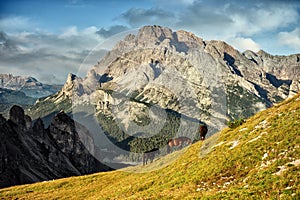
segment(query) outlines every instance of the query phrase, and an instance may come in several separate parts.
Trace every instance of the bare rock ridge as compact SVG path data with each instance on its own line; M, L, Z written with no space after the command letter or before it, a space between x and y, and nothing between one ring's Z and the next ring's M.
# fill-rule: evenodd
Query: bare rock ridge
M93 146L93 140L83 126L81 129L75 129L75 122L68 116L62 112L56 115L53 119L49 127L45 129L43 122L40 118L35 121L32 126L31 118L24 114L24 110L18 106L13 106L10 111L10 119L7 120L0 115L0 188L20 184L31 183L39 181L44 181L71 176L86 174L102 171L110 170L110 168L102 164L92 156L90 152ZM80 138L79 134L84 134L90 145L90 150L87 149Z
M207 108L211 108L215 101L209 93L212 89L225 91L227 102L227 109L225 114L230 118L243 117L248 117L256 112L295 94L300 90L299 76L300 70L299 54L287 56L273 56L263 51L253 52L249 50L242 53L223 41L205 41L191 33L182 30L175 32L168 28L157 26L145 26L135 35L129 35L121 41L100 61L90 71L85 79L76 82L78 102L89 101L97 103L103 101L96 96L99 91L99 84L101 90L128 91L128 95L135 93L143 103L155 103L163 108L172 109L185 115L199 119L208 120L206 115L200 114L204 112L213 113ZM175 98L180 102L195 101L197 110L193 112L184 103L180 106L170 102ZM185 88L189 86L195 95L189 95L190 91ZM117 101L112 99L111 105L115 105ZM97 98L92 100L86 96Z

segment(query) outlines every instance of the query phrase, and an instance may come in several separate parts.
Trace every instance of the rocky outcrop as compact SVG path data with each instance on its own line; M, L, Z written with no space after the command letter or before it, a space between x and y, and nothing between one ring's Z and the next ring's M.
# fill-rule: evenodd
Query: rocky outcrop
M32 183L39 181L44 181L71 176L86 174L102 171L111 170L92 156L95 147L92 138L84 127L80 125L76 128L75 123L70 117L62 112L54 117L50 126L46 130L43 123L40 118L35 121L32 126L31 118L24 114L24 110L18 106L13 106L10 111L10 118L8 121L0 115L0 188L18 184Z

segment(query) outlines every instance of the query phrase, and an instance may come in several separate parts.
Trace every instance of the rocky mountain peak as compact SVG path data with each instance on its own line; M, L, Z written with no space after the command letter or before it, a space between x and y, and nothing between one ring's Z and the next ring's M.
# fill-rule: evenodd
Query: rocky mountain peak
M44 123L42 119L40 118L36 119L36 120L33 126L34 133L35 132L39 133L42 132L44 129Z
M78 83L81 79L76 76L75 74L69 73L67 77L67 79L63 87L59 93L58 96L58 98L62 96L69 96L69 97L73 95L74 89L75 91L77 84L78 86Z
M220 57L224 58L226 54L232 56L232 57L236 57L237 56L239 52L231 46L225 42L223 41L216 40L213 40L209 41L205 41L206 45L204 49L214 57Z
M10 109L9 115L9 119L16 124L21 126L24 127L26 126L24 110L19 106L15 105Z
M67 77L66 84L70 84L75 80L77 76L75 74L69 73Z
M141 41L145 40L146 41L150 42L155 41L160 41L160 42L167 38L171 39L173 38L172 33L173 33L171 29L164 27L153 25L155 26L145 26L139 30L138 34L137 35L137 39Z

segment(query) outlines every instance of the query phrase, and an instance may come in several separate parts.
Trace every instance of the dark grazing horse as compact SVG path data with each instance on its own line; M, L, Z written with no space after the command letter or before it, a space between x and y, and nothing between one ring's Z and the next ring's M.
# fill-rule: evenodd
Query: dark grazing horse
M203 140L204 140L206 135L208 131L208 129L206 125L200 125L199 127L200 139Z
M173 139L170 139L168 142L167 149L168 147L167 151L170 152L173 147L186 145L190 145L192 142L192 140L190 138L183 136Z
M147 162L149 159L151 164L152 163L154 159L156 153L158 153L159 149L157 148L153 148L155 149L152 149L143 153L143 165L147 164Z

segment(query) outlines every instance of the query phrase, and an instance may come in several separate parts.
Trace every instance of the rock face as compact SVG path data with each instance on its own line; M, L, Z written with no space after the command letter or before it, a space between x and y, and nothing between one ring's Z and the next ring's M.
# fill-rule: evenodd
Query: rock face
M222 115L221 118L233 118L248 117L256 112L295 94L299 91L300 63L300 54L287 56L273 56L263 51L256 52L248 51L241 53L223 41L204 41L193 34L185 31L174 32L169 28L157 26L147 26L140 29L137 35L128 35L124 40L119 42L91 71L96 72L98 77L105 76L111 79L101 83L100 89L105 91L110 90L117 92L127 91L127 96L137 99L142 103L154 103L163 108L171 109L182 114L205 121L210 125L210 117L204 113ZM86 83L95 83L96 74L92 79L90 75L81 83L83 89L92 87ZM225 104L226 111L221 111L216 104ZM113 105L120 103L114 97L108 104ZM103 102L102 95L93 95L100 97L94 102ZM82 94L90 94L96 91L87 90ZM220 100L222 96L225 100Z
M209 127L208 136L223 128L228 120L239 118L246 118L280 101L297 93L300 89L300 54L285 56L273 56L263 51L255 52L250 51L240 52L225 42L213 40L205 41L191 33L181 30L175 32L168 28L157 26L145 26L139 30L136 35L130 34L117 44L90 70L85 78L81 78L69 75L68 80L60 92L36 103L30 111L34 117L46 116L61 109L67 110L76 116L76 110L82 111L81 107L90 106L85 112L97 118L101 127L113 142L127 149L134 149L135 153L141 151L134 147L145 143L145 151L160 147L160 143L164 143L174 136L185 136L195 140L199 124L204 123ZM146 140L135 138L151 138ZM103 149L108 149L107 145Z
M84 127L80 129L75 129L75 122L68 116L62 112L54 117L50 126L45 130L43 122L39 117L32 126L30 117L24 114L24 110L18 106L13 106L10 111L10 119L6 120L0 114L0 188L20 184L30 183L49 180L71 176L79 175L109 170L110 168L102 164L93 157L90 152L94 150L93 140ZM85 140L90 145L87 149L80 138L80 134L85 135Z
M35 98L39 98L41 97L48 96L55 93L61 89L61 85L50 85L44 84L40 82L36 79L32 77L26 76L14 76L11 74L0 74L0 88L10 89L11 90L20 91L24 92L27 96Z

